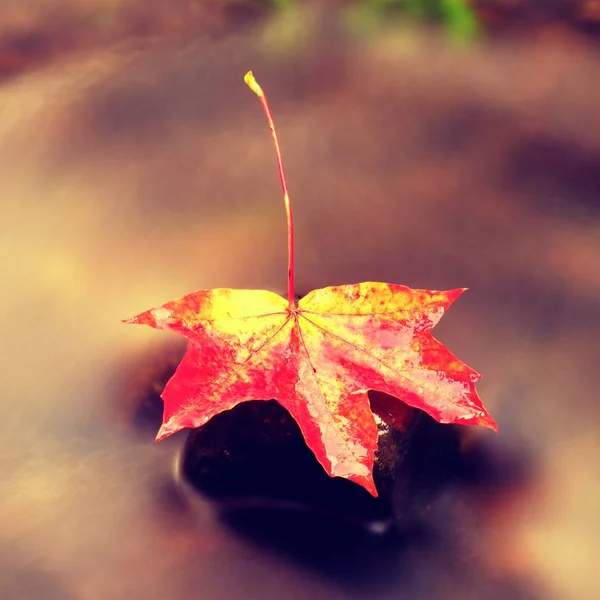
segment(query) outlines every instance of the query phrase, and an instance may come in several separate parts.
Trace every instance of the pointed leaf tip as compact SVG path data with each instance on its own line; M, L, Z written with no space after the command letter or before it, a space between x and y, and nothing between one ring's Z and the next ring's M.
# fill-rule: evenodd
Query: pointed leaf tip
M151 320L150 315L151 315L150 311L146 311L146 312L136 315L127 319L122 319L121 321L126 324L144 324L154 326L153 320Z
M490 414L486 412L484 416L479 420L478 425L492 430L497 434L499 434L499 427L497 423Z
M490 429L497 434L499 433L499 428L497 423L494 419L486 409L482 407L482 410L479 412L474 414L465 424L472 425L485 428Z
M374 497L378 497L378 492L371 472L366 476L362 476L348 477L349 480L361 486Z
M168 423L163 423L158 432L155 438L155 442L157 443L176 433L180 429L171 427Z
M448 300L448 307L450 307L461 295L469 289L467 288L458 288L447 291L446 293Z
M127 324L141 324L142 322L139 318L145 314L146 313L142 313L126 319L121 319L121 322Z

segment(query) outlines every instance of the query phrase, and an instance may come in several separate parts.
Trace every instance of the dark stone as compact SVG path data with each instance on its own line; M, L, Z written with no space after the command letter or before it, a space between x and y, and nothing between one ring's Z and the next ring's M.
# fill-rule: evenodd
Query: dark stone
M269 507L276 508L305 509L320 515L329 515L354 524L380 530L395 520L403 526L418 520L451 474L458 452L458 439L454 428L437 424L423 413L407 408L398 426L390 426L381 421L379 428L378 448L373 473L379 495L376 499L360 486L345 479L329 477L306 445L298 426L287 411L275 400L245 402L212 418L207 424L189 433L182 458L182 473L189 483L206 497L216 502L225 511ZM379 414L385 413L385 399L372 398L372 409Z

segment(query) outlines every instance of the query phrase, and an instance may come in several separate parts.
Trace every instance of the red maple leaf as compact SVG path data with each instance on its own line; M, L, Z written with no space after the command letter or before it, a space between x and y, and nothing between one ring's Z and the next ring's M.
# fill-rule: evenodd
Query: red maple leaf
M164 417L157 441L183 428L202 426L215 415L244 401L276 398L299 424L306 442L328 474L353 480L377 496L372 474L378 427L369 402L368 390L377 390L397 398L398 413L404 415L405 404L421 409L440 422L483 426L498 430L495 422L482 405L474 386L480 375L456 358L430 332L446 310L464 290L436 291L411 289L405 286L374 282L329 287L310 292L296 304L294 292L294 260L293 221L277 136L266 97L250 72L245 80L261 101L273 136L288 220L289 248L288 299L266 290L215 289L198 291L136 316L126 322L172 329L188 338L187 353L163 391Z

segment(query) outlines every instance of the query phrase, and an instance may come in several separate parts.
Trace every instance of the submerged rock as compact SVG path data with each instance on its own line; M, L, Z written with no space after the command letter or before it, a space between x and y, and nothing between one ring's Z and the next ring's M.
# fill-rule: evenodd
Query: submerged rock
M378 423L378 443L373 474L379 495L376 499L360 486L345 479L329 477L305 443L299 427L286 410L275 400L245 402L212 418L206 425L189 432L181 460L182 474L195 489L227 511L266 507L308 510L322 515L329 514L339 519L377 530L383 529L394 521L402 525L411 524L423 514L451 472L458 454L458 440L454 427L439 425L422 413L406 406L392 418L387 410L390 401L399 402L379 394L372 394L371 401Z

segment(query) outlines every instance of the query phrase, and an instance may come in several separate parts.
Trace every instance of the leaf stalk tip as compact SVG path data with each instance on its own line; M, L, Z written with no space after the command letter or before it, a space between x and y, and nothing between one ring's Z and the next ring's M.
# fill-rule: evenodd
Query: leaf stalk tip
M262 89L254 77L252 71L248 71L244 77L244 81L253 92L260 98L264 97L264 93Z

